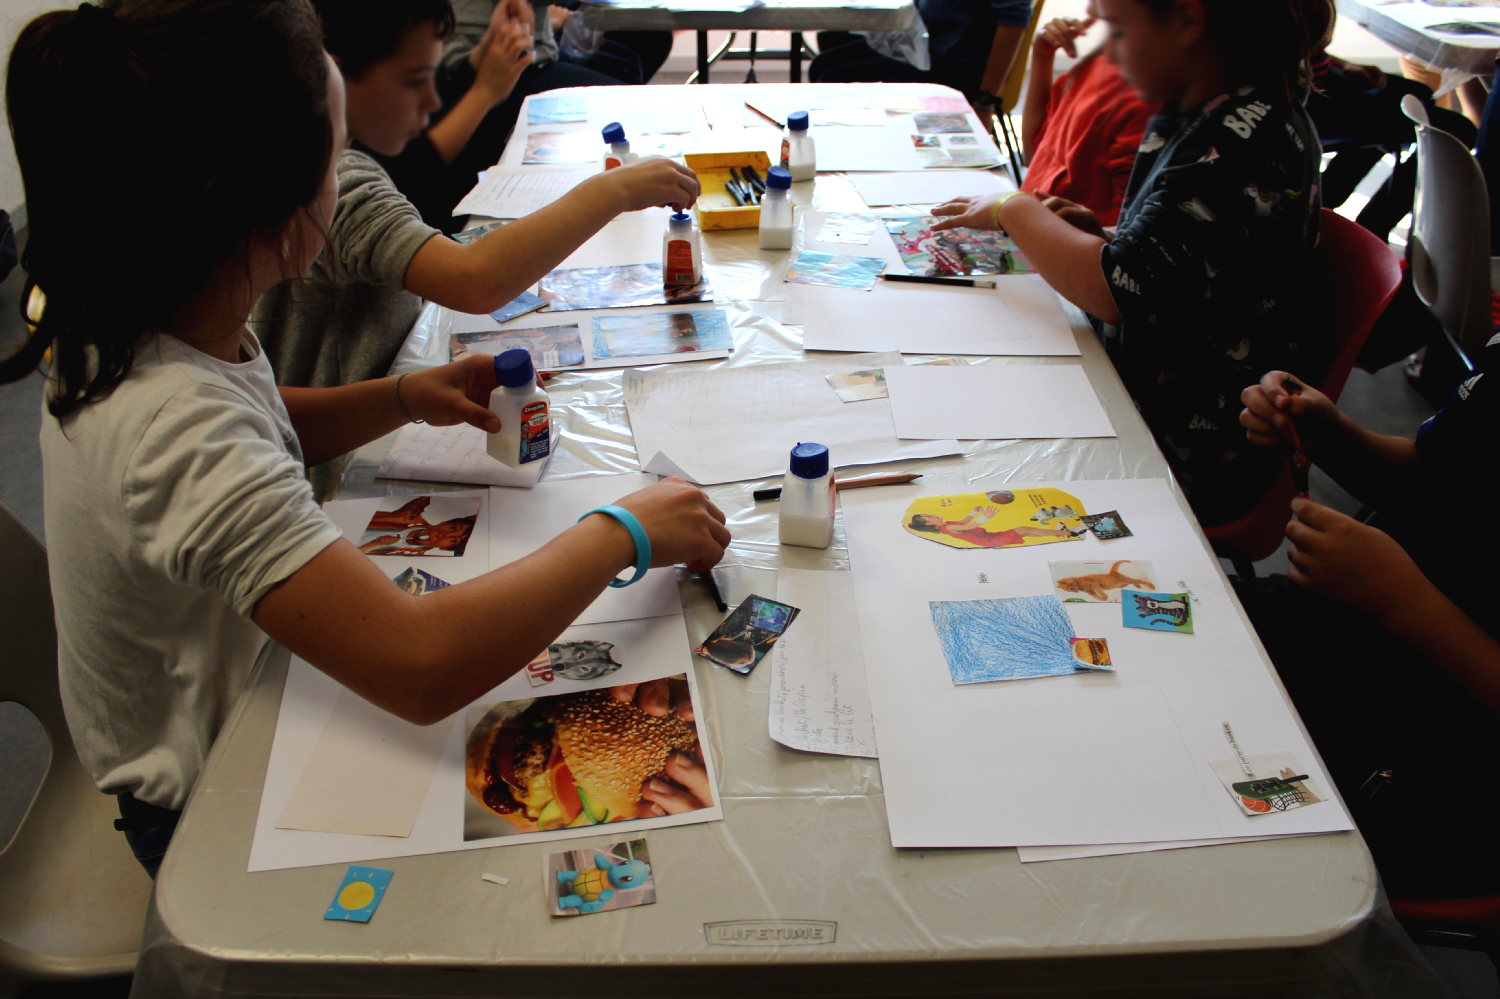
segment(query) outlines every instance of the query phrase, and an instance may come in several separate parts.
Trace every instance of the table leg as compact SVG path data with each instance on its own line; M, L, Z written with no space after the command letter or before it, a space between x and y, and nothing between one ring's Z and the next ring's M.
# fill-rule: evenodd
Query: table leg
M789 78L791 83L800 83L802 75L801 70L803 47L803 36L801 31L792 31L791 36L789 67Z
M698 72L697 83L706 85L709 81L709 67L708 34L707 30L697 30L697 66Z

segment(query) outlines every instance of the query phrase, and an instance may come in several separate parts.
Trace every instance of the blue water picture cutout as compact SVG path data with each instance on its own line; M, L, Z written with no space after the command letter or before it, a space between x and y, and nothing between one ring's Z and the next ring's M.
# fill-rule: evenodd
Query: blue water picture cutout
M931 601L929 607L954 683L961 684L1077 673L1070 649L1072 626L1060 602L1054 595L971 601Z

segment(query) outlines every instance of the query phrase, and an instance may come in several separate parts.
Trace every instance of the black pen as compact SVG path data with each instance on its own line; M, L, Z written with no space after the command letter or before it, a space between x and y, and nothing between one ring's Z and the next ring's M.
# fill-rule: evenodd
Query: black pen
M712 571L709 571L701 574L702 578L704 579L718 611L722 613L728 611L728 606L719 589Z
M879 276L884 280L898 282L946 285L992 289L996 287L995 280L986 278L977 278L943 277L903 274L884 273Z

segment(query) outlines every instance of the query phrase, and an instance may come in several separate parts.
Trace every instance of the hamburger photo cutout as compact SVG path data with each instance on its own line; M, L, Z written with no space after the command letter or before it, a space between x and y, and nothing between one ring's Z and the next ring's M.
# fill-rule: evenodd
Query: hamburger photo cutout
M464 780L472 802L466 810L465 840L584 827L650 816L640 791L648 779L669 780L663 773L673 752L700 756L696 728L673 710L660 717L645 712L633 701L618 701L608 687L546 697L500 702L486 708L468 732ZM686 691L686 676L671 678ZM499 816L510 829L489 820Z

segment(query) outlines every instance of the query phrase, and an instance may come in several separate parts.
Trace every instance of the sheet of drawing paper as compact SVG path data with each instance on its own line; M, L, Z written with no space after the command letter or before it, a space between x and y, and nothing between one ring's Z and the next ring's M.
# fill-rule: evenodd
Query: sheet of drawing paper
M636 684L685 674L692 703L702 705L684 619L679 615L571 627L553 644L604 647L620 668L590 680L573 680L559 674L537 687L524 669L436 727L444 736L442 754L408 837L375 836L275 828L275 823L290 799L343 688L334 680L299 659L292 658L273 741L248 866L251 872L435 853L600 836L603 827L596 825L523 835L507 827L498 835L465 839L465 810L472 799L464 783L470 712L496 703L609 688L618 684ZM714 792L712 805L676 815L610 823L606 831L623 839L657 828L722 819L707 714L697 712L698 748ZM389 735L390 727L384 724L366 727L360 735L371 747Z
M418 515L421 522L440 524L449 519L450 512L468 516L467 511L477 507L477 515L468 539L460 555L367 555L388 578L392 578L411 565L433 573L452 585L484 574L489 570L488 533L489 516L487 491L434 491L427 508ZM416 494L325 502L323 507L330 519L351 542L359 546L367 536L373 517L380 511L394 511L420 497ZM406 535L411 532L384 528L379 532ZM418 518L412 518L413 525L418 525Z
M574 327L583 332L580 342L585 356L582 364L567 367L562 370L585 370L639 366L672 362L720 359L730 356L731 350L726 348L701 350L684 353L675 352L655 355L635 355L596 357L594 351L593 319L606 316L616 320L633 315L653 315L715 310L713 303L693 303L679 306L650 306L634 308L549 311L534 312L503 324L497 323L490 315L453 313L451 338L473 334L495 334L511 331L526 330L535 335L553 327ZM568 335L559 335L558 340L571 339ZM511 483L496 482L490 484L503 485Z
M887 384L897 436L906 439L1015 439L1115 437L1115 432L1081 365L1010 365L982 364L958 366L900 366L887 371Z
M802 229L802 247L803 251L878 257L883 258L887 264L886 271L892 273L905 273L905 266L892 241L884 231L885 225L879 224L858 250L853 248L850 243L826 237L830 237L840 233L838 220L845 218L861 218L866 216L814 211L798 212L798 224ZM788 267L797 254L788 254Z
M416 726L391 715L346 689L341 691L288 800L275 823L278 828L397 837L409 836L448 735L442 726ZM371 731L379 731L380 738L368 738Z
M802 609L795 625L773 646L768 720L771 739L795 749L820 753L873 758L877 756L873 718L870 709L850 573L782 568L778 573L777 597Z
M809 129L815 143L818 170L822 172L841 171L909 171L919 168L919 162L908 136L891 127L877 128L858 128L814 125Z
M403 428L375 474L381 478L436 482L447 482L529 489L535 486L549 464L549 460L538 460L514 469L494 459L487 451L487 433L468 424L442 427L425 424L409 424ZM552 429L556 440L561 434L562 424L555 410Z
M1017 848L1020 861L1026 863L1132 854L1267 840L1285 838L1277 836L1246 836L1208 839L1136 843L1100 844L1073 846L1022 846Z
M1005 176L979 171L939 170L915 170L910 172L856 173L848 178L866 204L872 207L895 205L935 205L960 197L995 194L1016 188ZM901 136L913 158L917 155L909 136ZM824 169L821 143L817 147L819 168Z
M1149 558L1163 578L1187 580L1197 595L1194 636L1124 629L1117 604L1063 604L1077 636L1106 639L1117 670L955 686L931 620L930 601L1024 597L1049 590L1055 545L965 550L929 543L907 531L901 517L916 495L944 493L952 486L931 485L901 491L849 490L840 495L893 846L904 847L1052 846L1149 842L1334 831L1353 827L1337 801L1250 819L1233 802L1208 762L1229 756L1221 725L1227 718L1245 752L1291 751L1325 787L1328 781L1222 577L1167 483L1160 480L968 483L971 490L1004 489L1017 495L1045 487L1064 489L1089 509L1116 509L1129 516L1138 536L1104 543L1088 535L1066 546L1068 558ZM934 738L942 741L942 766L933 766Z
M899 366L900 359L892 353L851 358L816 359L713 370L681 365L662 370L625 372L623 386L638 456L644 471L681 475L704 485L784 474L790 450L800 441L815 440L828 446L833 464L839 467L960 453L957 441L903 442L895 438L888 400L878 399L846 406L828 387L824 375L862 366Z
M1079 347L1054 291L1037 275L996 278L996 289L966 288L878 281L870 292L807 285L786 285L786 295L792 314L786 322L804 325L804 347L809 350L896 350L908 353L1079 356Z
M496 567L504 566L534 552L575 524L582 514L657 482L656 475L630 473L621 475L598 476L541 483L533 491L493 490L490 499L490 564ZM588 624L682 613L674 566L650 569L642 579L627 587L608 587L575 620L575 624Z
M469 214L510 219L523 217L544 207L571 191L578 183L597 172L594 168L561 170L525 169L507 169L496 166L489 169L478 183L454 208L454 217Z

